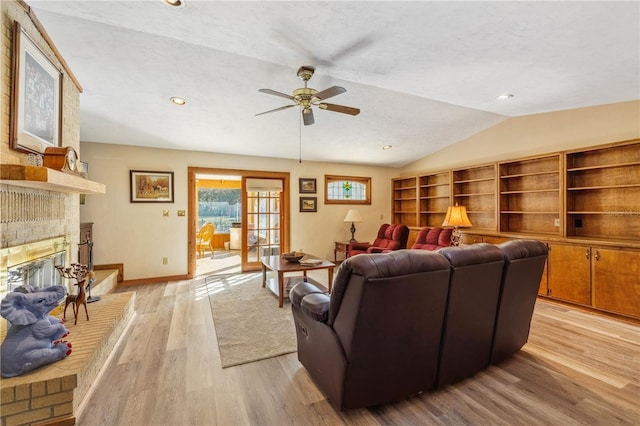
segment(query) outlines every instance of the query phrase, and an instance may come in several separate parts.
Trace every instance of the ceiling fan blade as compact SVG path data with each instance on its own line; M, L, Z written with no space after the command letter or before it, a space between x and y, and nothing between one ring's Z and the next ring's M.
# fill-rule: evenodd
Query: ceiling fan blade
M332 111L352 115L358 115L360 113L360 109L356 108L339 105L325 103L321 103L318 105L320 109Z
M280 92L270 89L259 89L259 92L273 95L282 97L293 100L292 96L288 95L284 93Z
M336 86L334 86L329 88L315 94L314 96L319 99L322 100L341 94L346 92L346 89L342 87Z
M309 125L314 124L314 119L313 112L311 108L307 108L302 110L303 121L305 126Z
M274 112L286 109L296 106L297 105L289 105L281 107L271 110L256 114L256 116Z

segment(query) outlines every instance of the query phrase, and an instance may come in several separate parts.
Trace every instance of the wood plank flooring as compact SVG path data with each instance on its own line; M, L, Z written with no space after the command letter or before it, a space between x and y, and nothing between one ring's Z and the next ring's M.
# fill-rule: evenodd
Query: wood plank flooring
M222 369L204 279L122 288L116 291L137 291L137 315L125 341L120 345L77 422L81 425L405 425L640 425L640 326L541 301L537 303L528 344L516 356L469 379L439 391L424 394L395 404L336 413L313 383L294 353L253 363Z

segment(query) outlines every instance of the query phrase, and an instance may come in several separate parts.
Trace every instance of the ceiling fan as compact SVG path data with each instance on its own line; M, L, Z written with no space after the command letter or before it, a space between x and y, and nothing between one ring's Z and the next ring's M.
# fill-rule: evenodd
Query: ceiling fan
M256 114L256 116L278 111L293 107L297 105L301 107L304 125L310 125L314 123L314 119L312 107L316 106L321 109L357 116L361 111L356 108L322 102L329 98L347 92L343 87L334 86L319 92L312 88L307 88L307 82L314 74L315 68L311 66L302 66L298 69L297 74L304 82L304 88L299 88L293 91L293 95L290 95L270 89L259 89L260 92L290 99L294 104L288 105L271 110Z

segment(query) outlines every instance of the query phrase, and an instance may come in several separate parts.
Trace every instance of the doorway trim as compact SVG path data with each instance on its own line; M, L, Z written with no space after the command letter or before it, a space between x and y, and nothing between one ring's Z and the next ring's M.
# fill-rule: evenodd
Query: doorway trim
M195 244L197 231L196 178L197 174L229 175L247 177L263 178L282 179L283 183L283 190L281 200L281 225L283 233L282 238L282 246L285 251L289 250L290 228L290 222L289 218L290 206L290 174L285 172L257 171L253 170L194 167L189 166L188 169L188 207L187 211L188 225L187 229L188 235L187 241L188 265L187 278L193 278L196 271L196 255ZM243 242L245 239L246 231L246 221L242 220L242 228ZM241 248L243 252L246 250L246 245L244 241ZM243 206L243 217L246 213L246 206Z

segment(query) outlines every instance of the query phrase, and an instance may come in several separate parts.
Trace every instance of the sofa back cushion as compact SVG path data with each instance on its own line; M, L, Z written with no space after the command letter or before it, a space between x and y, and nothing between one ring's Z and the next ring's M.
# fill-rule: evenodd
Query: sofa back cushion
M547 246L540 241L519 239L508 241L497 246L504 252L505 262L496 320L491 359L492 364L498 363L516 353L527 341L529 333L531 320L548 252Z
M451 278L440 360L438 386L441 387L468 377L485 368L489 365L497 305L501 283L504 261L504 255L498 247L485 243L481 243L467 246L451 247L438 250L451 264Z
M402 250L383 254L363 254L346 259L338 268L330 301L328 325L332 326L343 348L348 366L343 407L369 406L372 401L390 401L402 398L418 391L432 389L435 385L442 328L448 290L450 269L448 261L437 252Z
M376 247L388 250L394 250L405 249L409 233L409 229L406 225L400 224L383 224L379 229L377 237L372 245Z
M423 227L419 232L414 243L411 248L413 249L434 250L440 248L449 247L451 244L452 229L446 229L438 227Z

